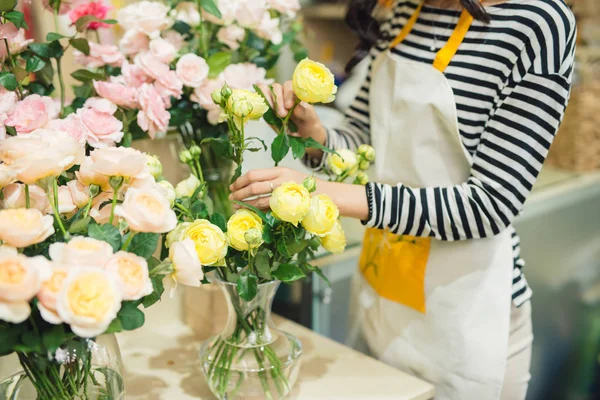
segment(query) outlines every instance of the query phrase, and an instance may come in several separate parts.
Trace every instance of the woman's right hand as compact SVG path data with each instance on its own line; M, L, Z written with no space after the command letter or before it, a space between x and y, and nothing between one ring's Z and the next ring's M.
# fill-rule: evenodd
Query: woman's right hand
M301 101L295 109L290 119L298 127L298 132L288 134L298 136L305 138L312 138L319 143L324 145L326 140L326 131L317 114L314 107L308 103ZM270 90L268 85L263 84L258 85L272 107L280 118L285 118L294 105L297 99L293 90L291 81L287 81L283 85L276 83L272 85L273 91ZM310 155L317 156L322 153L320 150L312 149L307 149Z

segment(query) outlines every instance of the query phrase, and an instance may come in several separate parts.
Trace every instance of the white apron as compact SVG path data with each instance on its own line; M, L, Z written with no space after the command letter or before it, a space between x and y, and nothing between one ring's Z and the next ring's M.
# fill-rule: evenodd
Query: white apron
M436 400L498 400L502 388L508 352L509 321L511 305L512 249L509 232L505 231L495 237L473 240L451 242L417 238L426 242L423 272L423 304L421 309L391 300L395 296L388 282L386 291L392 296L381 295L360 271L354 281L353 314L358 318L363 338L372 353L384 362L429 381L436 386ZM447 45L438 54L433 66L400 58L386 50L374 61L369 99L372 141L376 152L374 181L394 185L401 183L412 188L446 187L467 182L472 160L460 141L456 107L453 92L443 73L472 23L472 17L464 10L459 23ZM364 253L377 246L383 253L391 248L388 240L372 240L374 234L382 235L371 230L366 233ZM410 243L388 260L395 266L412 264ZM420 12L420 6L390 48L394 47L408 35ZM398 285L402 278L391 284Z

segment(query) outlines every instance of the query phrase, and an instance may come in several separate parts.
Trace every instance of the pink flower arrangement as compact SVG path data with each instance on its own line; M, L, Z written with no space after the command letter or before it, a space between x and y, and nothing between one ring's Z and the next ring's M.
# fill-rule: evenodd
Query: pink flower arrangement
M108 11L112 8L102 4L102 1L91 1L88 3L83 3L78 5L69 12L69 17L72 23L75 23L79 18L90 15L95 17L99 20L103 20L106 18ZM100 21L93 21L88 24L87 28L92 30L96 30L100 28L108 28L110 25Z
M124 55L120 52L118 47L113 45L103 45L92 42L89 42L90 51L88 56L87 56L79 51L74 52L75 61L80 64L88 68L99 68L108 65L115 67L120 67L124 60Z
M27 134L37 129L42 128L48 124L52 120L58 116L59 112L59 107L53 99L49 97L43 97L37 94L33 94L18 102L10 112L4 123L9 126L14 127L18 134Z
M124 134L123 129L123 123L113 115L117 110L117 106L113 103L106 99L98 98L91 98L86 101L83 107L77 111L77 115L83 124L89 131L89 135L87 140L90 145L97 148L113 146L122 140Z
M166 109L166 104L154 86L149 84L144 84L140 89L139 101L141 108L138 114L137 119L138 124L143 130L148 132L149 136L153 139L158 134L164 133L167 131L170 118L170 115Z
M97 95L110 101L118 106L129 109L136 108L138 105L137 99L138 95L138 91L135 87L126 85L124 79L113 78L109 81L94 81L93 84Z

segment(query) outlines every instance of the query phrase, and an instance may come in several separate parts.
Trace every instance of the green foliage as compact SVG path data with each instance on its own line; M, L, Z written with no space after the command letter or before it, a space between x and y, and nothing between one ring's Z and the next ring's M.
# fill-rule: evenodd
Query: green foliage
M237 279L237 289L239 294L242 299L246 301L250 301L256 296L257 292L258 282L258 278L248 270L244 270Z
M133 238L127 249L124 249L145 259L149 259L153 255L156 250L158 246L159 238L159 234L153 233L137 233ZM129 233L130 236L133 233Z
M145 296L142 302L143 308L147 308L158 302L161 298L164 292L163 277L162 275L158 276L155 276L151 278L152 283L153 287L153 292L149 295Z
M276 279L286 283L290 283L305 277L305 275L299 267L293 264L289 263L287 264L282 264L278 266L279 267L272 272L272 276Z
M209 67L209 77L214 78L218 76L227 66L231 64L232 53L228 52L219 52L212 55L208 58L207 63Z
M74 71L71 75L73 78L79 81L84 82L89 82L93 80L102 80L104 79L104 75L99 73L95 73L91 71L84 69L81 69Z
M3 14L3 17L7 20L11 22L15 25L17 29L23 28L25 29L29 29L24 17L24 14L18 11L13 10Z
M89 226L88 235L93 238L104 241L110 244L115 253L121 249L121 235L118 229L112 225L108 224L99 225L95 224Z
M18 84L15 75L7 71L2 71L4 72L0 72L0 85L7 89L8 90L13 91L17 89Z
M117 315L123 330L134 330L139 328L143 325L145 321L145 317L143 312L139 309L135 302L125 301L122 304L121 308Z
M90 54L90 48L89 44L87 40L83 38L73 38L69 40L69 42L73 47L82 53L87 56Z
M279 133L275 138L272 143L271 148L271 152L272 158L276 166L283 160L289 151L290 147L290 143L289 136L284 133Z

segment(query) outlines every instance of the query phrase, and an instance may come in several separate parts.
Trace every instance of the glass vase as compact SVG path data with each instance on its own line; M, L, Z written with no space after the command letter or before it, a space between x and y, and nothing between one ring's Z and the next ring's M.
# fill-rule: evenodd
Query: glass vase
M27 353L17 352L0 359L0 400L8 399L15 400L124 400L124 388L122 376L122 365L121 356L118 344L114 335L110 334L93 339L75 337L66 341L54 352L43 353L31 352Z
M214 211L222 215L227 219L233 214L233 210L232 203L229 199L230 191L229 187L231 183L230 181L233 174L232 170L233 166L232 162L228 163L223 163L220 168L210 168L202 167L205 181L207 186L207 194L213 203Z
M271 318L271 308L273 299L280 282L274 281L258 285L257 293L253 300L247 302L241 298L236 284L215 279L225 293L228 309L228 321L222 332L203 343L200 352L201 368L212 392L219 399L267 399L271 400L287 398L298 376L302 351L301 343L294 336L274 328Z

